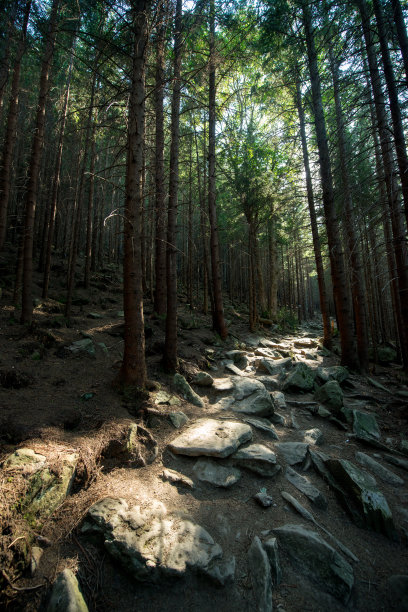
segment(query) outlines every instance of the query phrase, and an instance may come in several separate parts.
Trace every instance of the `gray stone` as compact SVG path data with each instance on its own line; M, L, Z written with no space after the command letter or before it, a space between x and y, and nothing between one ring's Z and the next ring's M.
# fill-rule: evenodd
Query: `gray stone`
M212 419L200 419L189 427L169 445L169 449L175 453L192 456L198 456L202 455L222 458L226 457L236 451L240 445L252 439L252 431L250 425L232 421L224 421Z
M247 374L235 365L236 364L230 363L226 363L225 366L226 370L227 369L236 376L245 377L246 375Z
M317 341L314 340L310 338L305 338L301 339L298 339L293 342L294 346L298 348L316 348L318 345Z
M327 500L323 493L312 484L307 477L299 474L292 468L288 466L286 469L285 475L286 479L309 499L313 503L319 508L325 510L327 509Z
M376 485L376 481L372 476L358 468L348 460L329 459L325 461L325 465L339 485L336 492L343 505L350 514L355 523L363 527L367 527L377 532L383 533L391 538L395 538L395 528L390 508L384 496L379 490Z
M282 456L287 464L291 465L291 466L296 464L301 463L305 460L308 448L308 444L300 442L284 442L275 444L275 449L277 450L278 454Z
M176 390L183 395L184 399L185 399L194 405L199 407L203 407L204 403L200 396L194 391L183 376L177 373L176 373L173 380Z
M179 398L164 391L161 390L157 392L155 396L155 400L154 400L156 405L167 404L172 406L175 405L179 405L181 402L180 398Z
M234 387L234 397L236 401L232 406L232 410L235 412L249 414L256 416L268 416L273 414L274 410L273 404L270 395L262 383L255 379L233 377Z
M206 387L211 387L213 384L214 380L211 375L206 372L202 371L199 371L194 377L192 382L197 385L199 386Z
M349 373L347 369L343 366L332 366L327 368L319 367L317 370L316 382L319 384L323 384L331 380L336 380L340 385L349 377Z
M306 364L301 362L296 364L292 371L288 375L282 387L283 391L296 392L303 392L312 390L314 386L315 372Z
M408 440L401 440L400 443L400 450L403 454L408 455Z
M353 430L357 437L364 439L372 439L379 440L381 436L379 428L376 419L373 415L368 413L364 413L358 410L352 410L353 418Z
M398 612L408 612L408 575L393 575L388 578L387 585L387 598L390 606L389 609L395 610Z
M86 338L73 342L68 348L72 353L77 355L81 354L85 354L92 357L95 357L95 348L92 339L88 338Z
M122 499L107 498L98 502L91 507L82 528L83 533L101 534L107 552L138 580L158 582L165 578L184 577L190 569L213 578L216 573L215 567L222 557L222 550L205 529L192 520L184 518L176 513L168 514L166 508L161 502L151 501L148 509L143 511L137 506L132 508ZM223 573L220 567L219 575Z
M273 391L271 394L272 400L275 408L279 410L286 409L286 402L284 393L283 393L279 391Z
M241 368L245 368L248 365L246 352L242 350L232 350L225 353L226 358L233 361L234 364L237 365Z
M231 459L240 466L266 477L274 477L281 470L281 466L277 462L275 453L265 446L260 444L253 444L244 448L240 449L232 455Z
M215 379L213 385L214 388L218 391L231 391L234 389L234 385L231 379L229 378L224 378L220 379Z
M396 361L397 357L397 354L395 350L389 347L378 347L377 350L378 361L381 363L387 364L391 362Z
M408 460L389 454L384 454L383 456L386 461L396 466L408 471Z
M228 559L221 559L215 564L209 566L206 571L206 575L216 584L220 586L224 586L233 582L235 576L236 560L234 556L233 556Z
M256 356L265 357L263 358L271 359L280 358L280 354L276 351L273 350L269 348L257 347L254 352Z
M212 406L216 411L219 410L229 410L234 403L235 401L236 400L232 397L223 397L217 402Z
M269 420L261 418L245 417L244 421L257 428L265 432L273 439L278 440L279 437L275 429L272 425Z
M194 466L194 471L198 479L202 481L207 482L217 487L228 488L234 485L241 478L241 473L237 468L223 466L210 459L199 459Z
M267 554L263 548L259 539L256 535L248 551L248 561L256 604L256 612L272 612L273 607L272 600L272 578L270 565Z
M37 546L32 546L31 550L30 563L30 575L33 577L38 569L43 553L43 549Z
M88 315L88 318L93 319L102 319L103 317L103 315L99 313L94 312L90 312Z
M272 423L279 426L285 426L286 424L286 420L284 416L279 413L275 412L274 413L274 414L269 417Z
M193 480L182 474L174 470L168 469L164 469L162 473L162 477L163 479L175 484L180 484L188 487L193 489L195 486Z
M20 448L6 458L3 464L3 469L8 470L19 469L24 474L30 474L36 472L44 466L46 461L46 457L29 448Z
M321 589L338 599L345 605L348 603L354 582L353 569L347 561L316 532L300 525L288 525L274 529L280 543L289 555L297 570Z
M278 376L258 376L257 374L256 380L257 380L263 384L268 391L272 391L277 390L280 388L281 382Z
M333 409L337 412L340 411L343 405L343 393L339 384L336 380L330 380L321 387L315 392L315 398Z
M393 486L400 486L404 484L403 479L381 464L374 459L370 456L366 454L361 452L356 452L356 458L359 463L371 471L374 475L378 477L385 482Z
M292 359L289 357L281 359L272 359L264 358L259 361L259 368L267 372L271 375L276 375L289 369L292 365Z
M175 411L177 412L173 412L169 413L168 417L173 426L178 429L179 428L186 424L189 420L186 414L181 411Z
M53 586L49 603L47 607L47 612L88 612L88 608L81 591L76 577L70 569L66 569L59 574Z
M310 445L318 445L322 444L323 440L323 434L320 429L316 428L311 428L313 429L307 430L304 433L304 442Z
M269 495L267 493L265 488L262 488L259 492L254 495L254 498L257 503L263 507L266 508L270 507L273 503L273 498Z
M279 556L277 538L271 537L263 543L263 547L268 557L270 565L273 584L276 586L280 584L282 577L282 573L279 560Z
M77 453L65 452L61 453L61 462L57 469L49 467L46 457L37 453L31 449L22 448L7 457L3 465L4 470L17 470L28 478L27 488L23 498L20 503L25 512L29 512L42 518L50 516L69 494L74 478L78 457Z

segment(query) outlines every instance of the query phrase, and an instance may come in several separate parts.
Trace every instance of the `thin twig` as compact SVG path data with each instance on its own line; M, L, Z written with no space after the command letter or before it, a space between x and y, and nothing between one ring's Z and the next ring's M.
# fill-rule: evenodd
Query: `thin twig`
M16 538L9 544L8 549L10 549L18 540L22 539L26 539L26 536L24 535L22 536L20 536Z
M5 578L9 585L13 590L21 592L26 591L37 590L35 589L41 588L45 586L45 582L37 585L25 587L18 587L13 584L5 571L2 568L1 572L4 578Z

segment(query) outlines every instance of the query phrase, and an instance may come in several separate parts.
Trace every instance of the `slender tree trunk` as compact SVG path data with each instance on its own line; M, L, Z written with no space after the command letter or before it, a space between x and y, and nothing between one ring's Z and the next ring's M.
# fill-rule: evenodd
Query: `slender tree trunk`
M95 160L96 156L95 147L95 135L96 129L94 124L91 130L90 168L89 169L89 186L88 199L87 216L86 241L85 254L84 285L85 289L88 289L90 284L91 260L92 256L92 242L93 220L94 193L95 177Z
M387 42L387 34L384 21L383 9L379 0L373 0L373 4L377 23L379 39L386 83L388 92L395 145L399 173L402 189L406 222L408 229L408 158L402 118L401 109L398 97L398 92Z
M53 0L50 15L47 40L41 68L40 85L31 155L28 176L25 204L24 238L23 255L23 278L21 322L25 324L31 324L33 311L32 288L33 260L33 236L35 213L36 207L41 154L44 136L45 116L45 109L49 88L49 75L54 49L57 30L57 20L59 5L59 0Z
M0 251L2 250L5 241L7 222L7 214L10 197L10 181L13 153L14 146L16 139L16 129L18 113L18 106L21 64L25 49L26 41L26 36L28 21L31 8L31 0L28 0L25 7L19 45L16 54L9 101L9 106L5 137L3 147L2 159L0 169Z
M332 275L333 291L340 335L341 349L341 363L357 370L359 366L356 350L351 299L348 291L342 243L339 234L339 227L334 198L333 183L325 120L322 101L320 78L317 61L317 54L314 41L312 21L310 11L307 0L303 0L302 4L310 73L316 135L318 147L323 201Z
M269 301L268 305L270 317L275 323L277 319L277 312L278 308L277 304L278 272L277 252L275 230L275 217L273 207L271 204L270 216L268 226L268 247L269 269Z
M329 310L326 287L324 276L323 262L314 201L313 187L312 182L307 144L305 122L305 116L301 96L300 83L298 77L296 80L296 103L299 120L306 184L307 196L311 226L314 252L318 282L319 296L323 325L323 345L330 350L332 343Z
M364 373L368 372L369 366L368 346L369 342L367 322L367 310L366 289L360 247L356 231L356 223L354 215L352 196L348 172L343 110L341 105L338 66L335 61L332 49L329 49L329 58L332 75L336 117L336 121L341 180L345 226L350 254L351 272L352 272L351 285L355 317L357 341L357 348L361 371Z
M48 295L49 278L50 274L51 257L54 234L55 220L60 180L63 146L66 121L68 109L70 87L73 63L73 57L74 43L73 43L67 81L64 103L62 113L56 162L55 163L54 177L53 181L50 212L45 258L43 284L42 297L47 299Z
M403 60L405 73L406 77L406 84L408 87L408 37L406 28L405 21L400 2L400 0L391 0L393 11L394 21L396 26L397 34Z
M155 100L155 119L156 123L155 146L155 268L154 312L162 316L166 314L166 218L164 162L164 111L163 107L164 99L165 62L164 49L165 30L164 15L165 11L164 0L160 0L158 18L156 44L156 77Z
M132 10L133 48L131 87L129 103L128 126L128 141L124 235L124 306L125 328L123 361L117 380L118 385L134 386L142 390L146 387L147 375L145 357L145 347L142 280L141 273L141 214L143 203L142 185L143 181L143 153L145 134L145 68L148 39L147 20L147 12L151 6L149 0L133 0L131 4Z
M381 87L381 79L378 67L375 49L373 42L367 5L365 0L357 0L360 12L368 62L381 148L388 201L389 205L396 263L397 267L399 293L401 308L401 325L399 331L404 368L408 370L408 255L406 241L406 232L399 199L399 192L394 173L392 149L389 134L389 127L385 111L385 102Z
M222 295L221 274L220 253L216 205L216 192L215 139L216 117L216 83L215 79L216 75L215 58L215 9L214 0L210 0L210 48L209 71L209 139L208 162L208 201L210 228L210 245L212 272L212 279L214 306L212 314L213 322L213 328L223 340L227 337L227 329L225 324Z
M178 366L177 351L177 248L176 244L179 172L179 132L181 88L181 63L182 29L182 0L177 0L176 7L174 41L174 57L173 90L171 116L170 176L169 183L168 217L167 232L167 255L166 262L167 284L167 310L165 344L163 360L165 369L170 372L176 371Z

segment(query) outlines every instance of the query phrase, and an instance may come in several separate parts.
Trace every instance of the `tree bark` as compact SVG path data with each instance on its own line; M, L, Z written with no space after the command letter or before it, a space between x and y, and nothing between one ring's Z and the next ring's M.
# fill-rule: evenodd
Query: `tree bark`
M178 366L177 349L177 248L176 244L177 224L178 194L179 170L179 132L181 88L182 13L182 0L177 0L176 7L174 41L174 56L173 89L171 116L170 176L169 185L166 268L167 278L167 310L165 344L163 360L165 369L170 372L176 371Z
M398 97L398 92L387 42L387 35L384 20L383 10L379 0L372 0L376 18L385 79L387 87L389 100L397 160L404 204L406 223L408 228L408 159L400 104Z
M394 20L396 27L398 39L403 60L405 73L406 77L406 84L408 87L408 37L406 28L405 21L400 2L400 0L391 0L393 11Z
M50 216L49 221L45 259L43 282L42 297L47 299L48 293L52 247L54 235L55 219L56 214L61 167L64 137L66 121L68 109L70 87L74 54L74 43L73 43L69 68L68 73L67 83L62 114L57 154L55 165L51 199Z
M378 67L375 48L373 42L367 5L365 0L357 0L361 18L369 68L370 78L373 95L382 155L384 172L391 222L398 279L398 286L401 308L401 323L399 331L404 368L408 370L408 255L406 241L406 232L399 199L399 192L395 177L392 150L389 134L389 127L385 110L385 102L381 87L381 79Z
M302 5L312 91L314 118L319 155L319 160L322 188L323 203L328 241L334 297L340 335L341 349L341 363L355 370L359 369L353 325L353 316L350 296L347 285L343 252L339 231L339 226L334 199L333 182L327 137L325 118L323 110L320 79L317 61L317 54L314 41L312 20L307 0L302 0Z
M324 272L322 254L315 207L314 202L314 197L307 144L305 115L302 102L299 77L296 78L296 103L299 121L302 149L304 168L305 172L307 196L313 243L314 254L318 281L319 299L323 325L323 344L326 348L330 349L332 345L329 310L326 286L324 278Z
M219 243L216 202L215 132L216 124L216 85L215 78L216 74L215 59L215 9L214 0L210 0L210 47L209 70L209 138L208 161L208 200L210 231L210 244L212 276L213 297L214 301L212 315L214 330L218 333L222 340L226 339L227 335L227 330L224 317L221 278L220 250Z
M150 0L133 0L131 4L132 10L133 50L131 84L128 117L128 138L124 235L124 310L125 326L123 362L116 381L120 386L133 386L143 390L146 386L147 378L145 355L145 346L142 279L141 274L141 215L143 203L142 183L143 179L143 153L145 134L145 74L146 54L148 42L147 13L150 7Z
M360 365L360 369L362 373L368 372L369 366L368 346L369 340L367 322L367 310L366 289L362 262L361 251L356 230L356 222L353 207L352 195L347 165L347 157L343 110L341 104L338 66L334 58L333 51L329 48L329 59L332 75L335 106L338 147L340 166L342 198L344 209L344 218L349 250L352 275L351 282L355 319L357 340L357 349Z
M54 49L57 30L57 20L60 0L53 0L51 7L46 44L42 61L39 93L30 161L25 202L24 238L23 255L23 279L21 324L31 324L33 311L32 288L33 260L33 235L35 214L37 199L38 183L41 155L44 137L45 115L45 108L49 90L49 75Z
M157 314L162 316L166 314L166 220L164 160L164 100L165 61L164 50L165 28L164 17L164 0L160 0L157 19L156 56L155 121L156 125L155 142L155 277L154 310Z
M7 214L10 197L10 181L13 153L14 146L16 138L16 129L18 113L19 92L21 64L25 49L26 43L26 35L29 16L31 8L31 0L27 0L25 7L19 43L14 62L14 67L9 102L8 116L4 141L2 159L0 169L0 251L2 250L5 241L7 222Z

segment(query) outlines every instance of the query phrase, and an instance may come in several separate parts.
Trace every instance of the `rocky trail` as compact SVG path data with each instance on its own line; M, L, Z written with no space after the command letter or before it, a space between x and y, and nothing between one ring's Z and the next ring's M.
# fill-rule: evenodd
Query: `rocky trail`
M74 325L66 328L56 300L37 305L35 328L25 331L10 318L11 310L3 306L1 317L2 354L0 363L1 431L1 605L10 610L155 610L245 611L408 610L408 442L406 436L408 390L392 360L392 349L384 347L383 364L369 378L355 375L338 365L338 357L319 345L320 325L311 323L292 335L268 329L251 336L235 310L231 309L230 336L224 345L211 332L209 318L181 309L180 328L181 373L171 378L160 370L160 348L164 339L163 322L147 316L147 349L150 376L156 383L143 403L116 394L110 386L121 354L122 313L118 310L120 295L112 289L102 303L79 303Z

